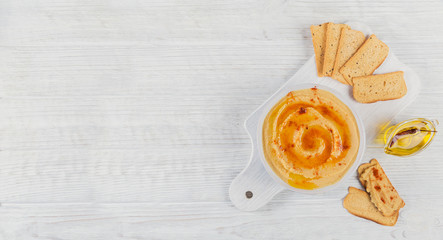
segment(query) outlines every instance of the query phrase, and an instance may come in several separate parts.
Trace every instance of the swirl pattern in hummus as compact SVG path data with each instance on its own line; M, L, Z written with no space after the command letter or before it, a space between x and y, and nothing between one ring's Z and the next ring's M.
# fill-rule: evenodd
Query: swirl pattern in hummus
M266 160L277 175L293 187L304 189L312 189L324 187L335 183L341 179L356 159L359 146L359 133L356 121L350 109L330 92L315 88L290 92L273 107L265 118L263 126L263 147Z

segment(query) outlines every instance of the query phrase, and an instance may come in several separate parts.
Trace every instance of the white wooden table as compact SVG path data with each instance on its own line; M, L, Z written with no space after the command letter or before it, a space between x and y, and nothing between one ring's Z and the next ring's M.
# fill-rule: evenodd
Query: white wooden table
M443 139L439 134L429 149L414 157L401 158L385 155L380 148L369 148L364 159L378 158L406 203L396 227L385 227L349 214L341 205L347 186L360 186L354 174L344 186L324 195L304 196L290 192L281 193L268 205L256 212L242 212L233 207L228 198L228 185L247 163L251 149L250 141L243 128L244 119L296 72L312 54L309 25L329 21L359 20L367 23L401 60L413 68L421 76L423 88L419 98L398 116L397 121L419 116L443 120L443 1L434 1L323 1L318 3L275 0L263 1L196 0L192 1L164 0L150 1L128 0L45 0L1 0L0 5L0 190L0 240L21 239L60 240L95 239L374 239L443 239Z

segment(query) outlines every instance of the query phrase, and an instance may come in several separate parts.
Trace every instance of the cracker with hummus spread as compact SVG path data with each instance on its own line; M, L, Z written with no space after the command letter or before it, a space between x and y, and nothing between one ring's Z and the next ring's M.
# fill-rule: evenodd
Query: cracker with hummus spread
M375 206L371 201L368 193L362 190L353 187L349 187L348 191L349 191L348 195L344 198L343 205L351 214L376 222L383 225L390 226L394 226L396 223L399 215L398 211L394 214L388 217L383 215Z
M391 216L397 213L405 204L394 187L387 177L385 173L380 165L376 159L372 159L370 162L370 165L363 165L357 170L360 174L359 180L366 189L366 190L370 195L370 199L381 213L385 216Z
M369 163L365 163L360 165L357 170L358 171L358 175L361 176L362 173L368 168L376 165L376 161L372 161L372 159ZM365 186L365 185L362 181L362 185Z

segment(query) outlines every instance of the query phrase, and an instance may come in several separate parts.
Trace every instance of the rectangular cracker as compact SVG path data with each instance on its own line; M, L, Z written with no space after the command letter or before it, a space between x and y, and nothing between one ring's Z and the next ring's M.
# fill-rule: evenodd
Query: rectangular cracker
M381 65L388 55L389 49L387 45L380 40L374 35L371 35L363 44L351 58L347 61L339 71L343 76L347 82L352 82L352 78L361 76L365 76L370 75Z
M340 36L342 29L349 29L349 25L343 24L328 23L326 29L326 43L324 56L323 71L323 75L327 76L331 76L334 68L334 63L336 59L337 50L338 48Z
M322 71L323 71L324 54L325 49L326 31L327 23L323 23L325 24L316 25L312 25L310 29L311 29L311 32L314 50L318 76L323 77L324 75Z
M366 190L369 194L371 201L383 215L388 217L392 216L398 212L405 204L394 187L390 181L379 163L376 159L371 160L371 165L363 170L359 177L360 180L363 186L364 185Z
M401 70L396 72L393 72L384 74L356 77L353 78L354 87L353 88L353 95L356 101L363 103L370 103L378 101L383 101L397 99L402 97L406 95L407 91L407 87L404 78L404 74Z
M364 191L351 187L349 187L348 191L348 195L344 198L343 202L343 206L352 214L366 219L371 220L380 224L388 226L393 226L396 224L399 214L398 210L394 215L388 217L383 215L375 206L371 201L369 195Z
M347 28L343 28L340 37L337 53L332 74L332 78L337 80L345 84L352 85L352 82L348 82L339 71L342 66L350 59L361 46L364 42L366 38L364 34L360 31L354 30Z
M357 170L359 176L368 168L376 165L379 162L375 159L372 159L369 163L365 163L360 165ZM365 182L361 182L361 184L365 187L366 187L366 183Z

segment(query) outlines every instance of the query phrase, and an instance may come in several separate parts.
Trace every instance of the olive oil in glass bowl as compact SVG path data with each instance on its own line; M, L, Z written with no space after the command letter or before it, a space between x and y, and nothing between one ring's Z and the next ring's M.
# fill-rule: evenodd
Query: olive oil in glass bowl
M383 138L384 142L384 149L385 153L393 155L402 156L409 156L417 153L426 148L430 144L434 137L437 131L436 128L438 124L438 120L430 120L422 118L417 118L415 119L407 120L399 123L395 125L388 127L384 132Z

